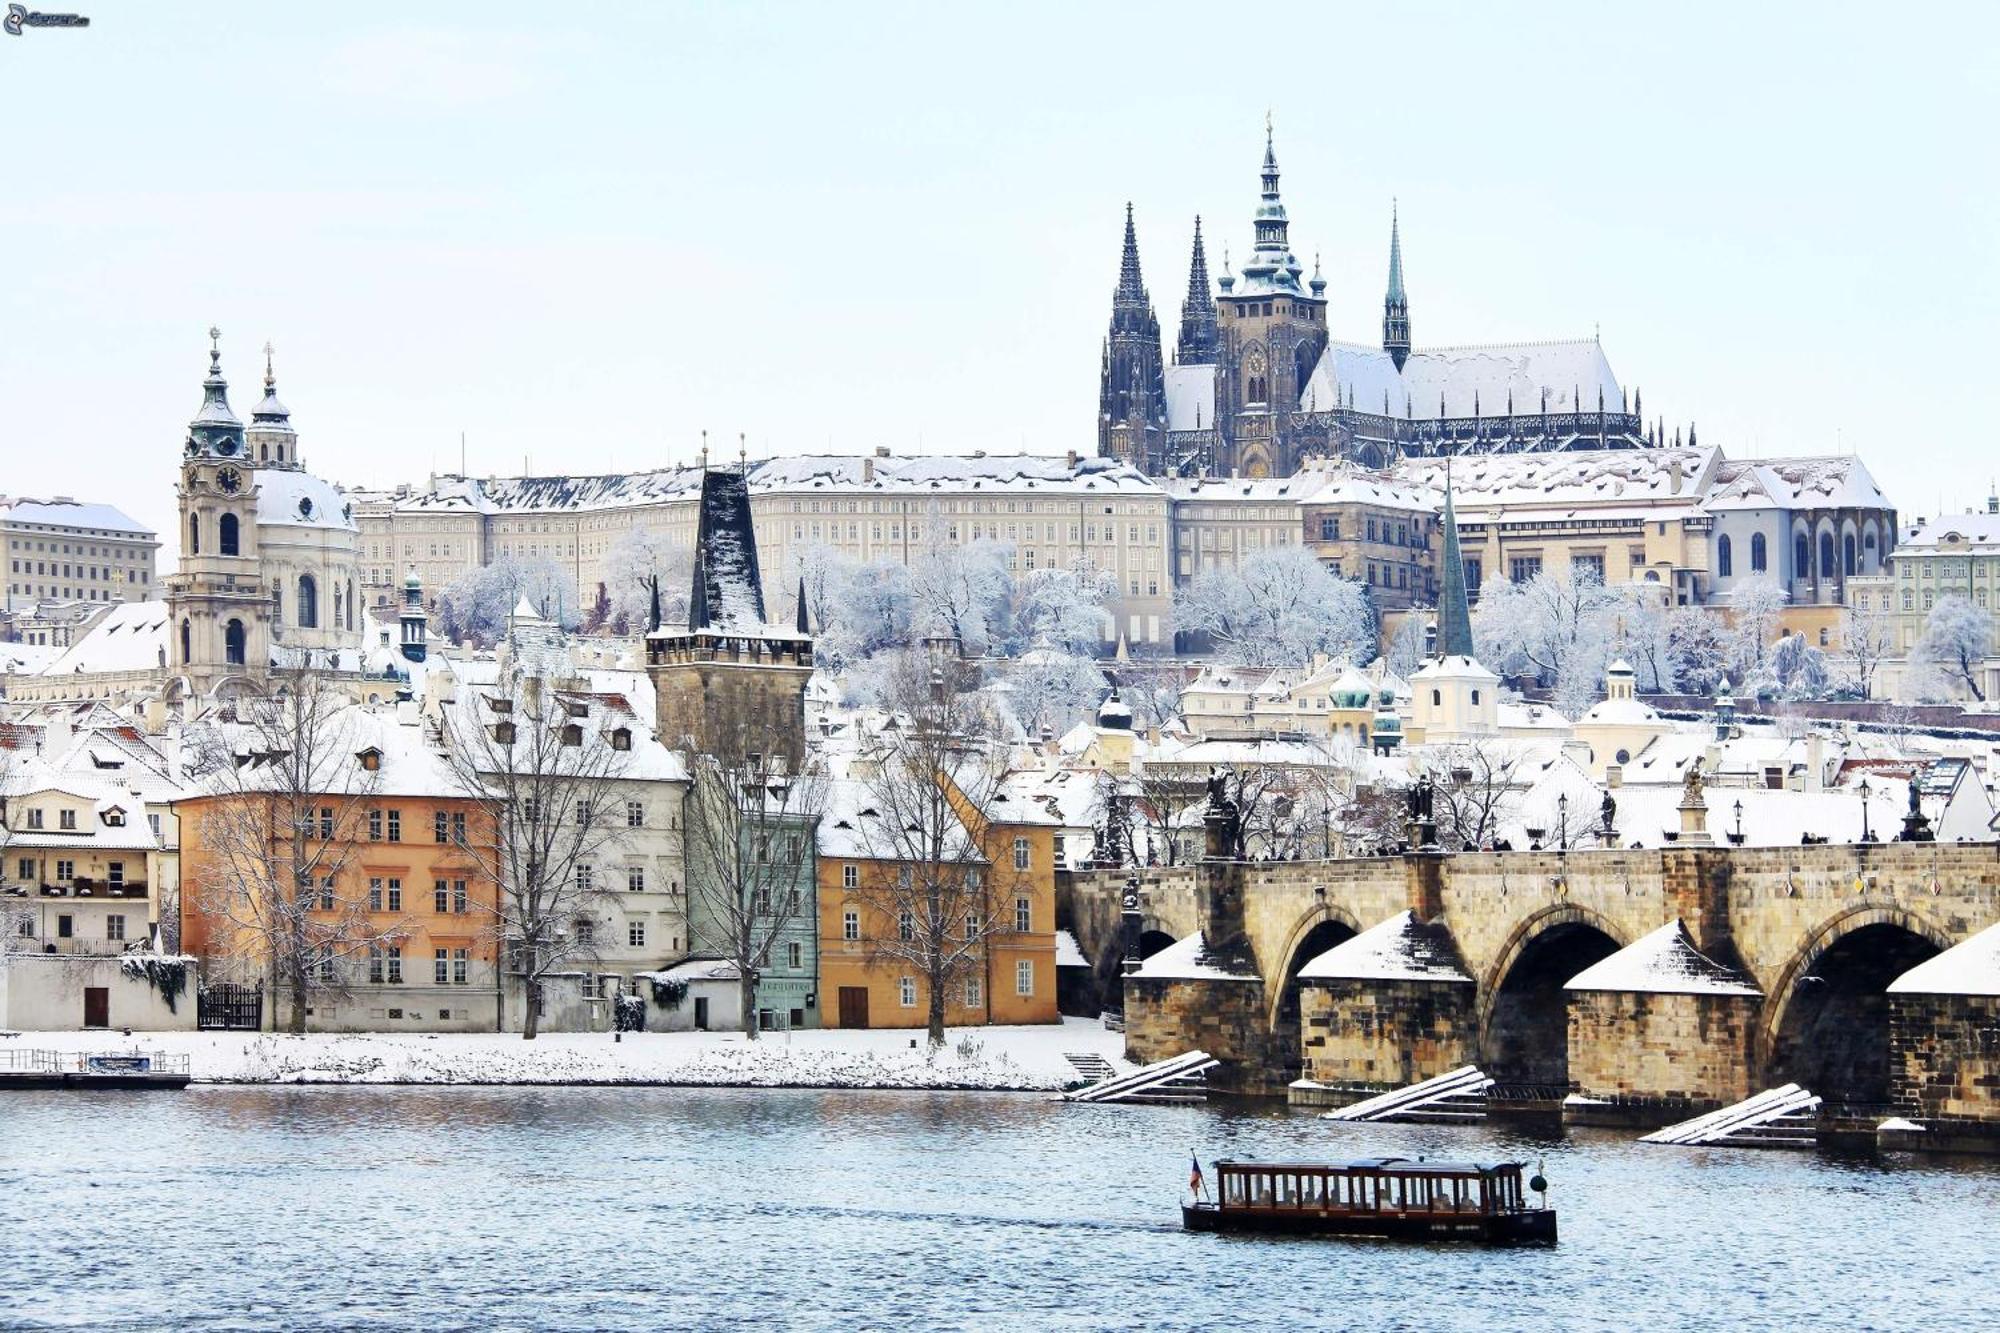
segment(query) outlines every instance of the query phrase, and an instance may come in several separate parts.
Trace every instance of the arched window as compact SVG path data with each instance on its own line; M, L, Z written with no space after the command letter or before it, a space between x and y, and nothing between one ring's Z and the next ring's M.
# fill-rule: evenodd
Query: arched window
M1730 537L1725 534L1717 538L1717 572L1720 577L1731 577L1733 573L1732 546Z
M1751 548L1751 568L1753 572L1764 572L1767 568L1767 543L1764 534L1758 533L1752 535Z
M1850 533L1843 535L1843 571L1845 575L1851 576L1857 573L1857 547L1854 534Z
M1441 707L1442 701L1441 691L1437 689L1433 689L1432 694L1433 707Z
M225 662L230 665L244 665L246 661L246 637L244 625L240 620L230 619L225 628Z
M191 661L191 625L189 620L185 618L181 621L179 633L180 639L180 661L183 666Z
M297 610L297 622L300 628L318 628L316 581L311 574L300 575L298 583Z
M1809 536L1801 529L1795 534L1794 549L1794 578L1806 578L1811 576L1811 557Z
M1820 575L1824 578L1832 578L1835 573L1835 545L1833 535L1830 531L1822 531L1819 538Z
M218 550L220 554L232 556L240 554L240 537L239 521L236 515L225 513L220 517L218 531Z
M189 555L199 555L201 550L200 541L200 525L198 515L190 514L189 519Z

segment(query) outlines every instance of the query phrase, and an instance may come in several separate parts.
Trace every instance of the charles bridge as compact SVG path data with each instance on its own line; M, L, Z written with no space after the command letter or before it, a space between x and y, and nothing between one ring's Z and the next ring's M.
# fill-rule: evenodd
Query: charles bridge
M1122 992L1129 1057L1146 1062L1198 1047L1222 1059L1219 1088L1336 1102L1476 1063L1504 1085L1542 1090L1545 1103L1622 1108L1636 1122L1661 1122L1790 1080L1838 1103L1956 1122L2000 1120L2000 997L1885 993L1889 981L2000 920L2000 844L1901 842L1766 848L1720 846L1402 855L1321 861L1249 862L1214 853L1194 865L1070 872L1058 884L1059 918L1078 937L1106 998ZM1679 987L1635 978L1628 989L1564 990L1570 979L1675 922L1685 931L1676 943L1711 984ZM1407 912L1403 927L1385 926L1389 965L1301 970L1336 946ZM1412 945L1443 964L1428 971L1394 964ZM1181 941L1165 961L1133 966Z

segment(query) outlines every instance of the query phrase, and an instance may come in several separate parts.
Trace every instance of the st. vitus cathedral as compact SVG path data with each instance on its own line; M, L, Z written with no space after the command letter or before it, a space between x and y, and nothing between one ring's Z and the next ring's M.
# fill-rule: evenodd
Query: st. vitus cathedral
M1397 221L1393 211L1380 346L1340 341L1329 333L1326 282L1316 270L1309 280L1291 249L1275 151L1268 127L1251 256L1239 275L1225 271L1213 288L1198 217L1179 335L1169 362L1142 274L1133 215L1127 206L1120 270L1102 359L1098 450L1159 476L1285 476L1311 457L1341 457L1377 468L1403 456L1643 447L1657 442L1642 424L1640 398L1621 389L1596 338L1478 346L1415 348Z

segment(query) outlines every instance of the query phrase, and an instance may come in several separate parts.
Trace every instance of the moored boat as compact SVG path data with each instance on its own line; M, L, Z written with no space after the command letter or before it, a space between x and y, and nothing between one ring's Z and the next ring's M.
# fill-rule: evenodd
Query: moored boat
M1494 1244L1554 1244L1557 1238L1556 1212L1543 1206L1531 1206L1524 1195L1523 1164L1430 1161L1385 1157L1336 1164L1221 1160L1214 1162L1214 1195L1182 1206L1184 1227L1189 1230L1331 1235ZM1197 1164L1191 1186L1199 1195L1206 1193ZM1543 1189L1538 1175L1527 1184Z
M191 1080L188 1056L134 1050L127 1052L69 1055L50 1050L30 1049L0 1050L0 1089L26 1090L56 1088L75 1088L96 1090L163 1089L175 1090L185 1088Z

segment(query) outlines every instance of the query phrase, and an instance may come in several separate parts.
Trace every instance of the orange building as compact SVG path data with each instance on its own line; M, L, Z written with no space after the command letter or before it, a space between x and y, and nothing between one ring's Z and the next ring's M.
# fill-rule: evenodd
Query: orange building
M916 966L886 954L883 945L899 932L891 886L903 871L894 851L898 840L885 831L865 784L846 779L833 784L833 795L819 825L817 882L820 917L819 994L824 1027L922 1028L928 1022L929 1000L926 978ZM1011 811L1007 820L982 817L955 788L952 802L964 825L964 859L980 878L976 905L968 912L985 923L973 933L982 936L952 977L946 999L946 1024L953 1026L1060 1022L1057 1004L1054 886L1054 824Z
M496 964L500 899L498 885L466 845L491 847L496 831L490 813L465 795L441 757L422 741L419 725L382 710L347 709L350 752L319 769L329 790L308 794L283 790L283 779L243 773L179 806L183 848L180 910L183 949L201 958L204 983L257 988L263 1028L281 1031L291 1023L293 1006L303 1001L306 1028L315 1031L493 1031L501 1025L501 986ZM268 886L302 877L311 886L303 913ZM295 820L307 833L294 840Z

